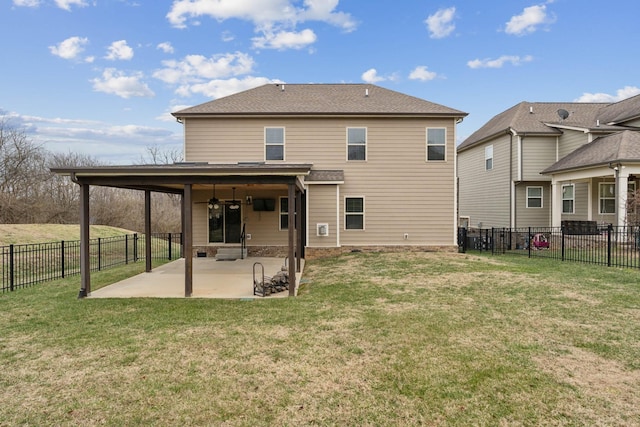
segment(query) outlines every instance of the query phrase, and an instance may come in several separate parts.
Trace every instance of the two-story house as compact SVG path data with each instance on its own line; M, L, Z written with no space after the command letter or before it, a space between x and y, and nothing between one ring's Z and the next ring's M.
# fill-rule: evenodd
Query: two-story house
M269 84L172 113L185 127L185 162L219 163L284 168L291 164L308 164L310 170L299 177L304 189L302 196L302 233L306 257L333 249L342 251L365 247L397 247L450 248L456 246L455 126L467 113L369 84ZM201 250L215 251L222 246L239 243L240 229L245 227L249 254L286 246L289 197L285 188L267 184L237 184L212 181L211 185L201 185L194 191L194 245ZM207 203L212 198L224 200L238 199L237 209L231 210L236 205Z
M468 113L370 84L269 84L172 113L184 128L184 162L172 165L112 166L93 168L59 168L54 172L70 175L81 187L82 215L81 224L83 240L88 239L89 185L102 185L145 190L147 228L152 219L148 200L152 191L176 193L183 196L183 223L186 277L184 294L191 295L191 257L197 254L219 256L230 248L243 255L286 255L290 260L326 254L369 249L455 250L457 246L456 126ZM290 277L295 278L294 262L289 262ZM83 280L85 293L90 287L89 278ZM88 250L83 255L88 266Z
M640 95L615 103L576 103L522 102L495 116L458 146L459 208L460 225L472 227L559 227L563 221L596 221L601 224L626 225L627 193L637 188L640 175Z

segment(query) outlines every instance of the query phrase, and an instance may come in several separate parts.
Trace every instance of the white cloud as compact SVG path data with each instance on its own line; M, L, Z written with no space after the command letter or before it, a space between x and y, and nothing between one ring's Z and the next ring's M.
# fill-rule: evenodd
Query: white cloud
M93 87L95 91L116 95L126 99L133 97L152 97L156 95L153 92L142 80L144 76L142 73L137 72L130 75L127 75L121 71L111 68L104 70L101 78L92 79Z
M164 43L160 43L157 45L157 49L161 50L165 53L174 53L174 49L171 43L169 42L162 42Z
M35 8L39 6L40 4L40 0L13 0L13 2L14 6L23 7L30 7Z
M108 48L108 52L105 58L109 60L129 60L133 58L134 54L133 49L127 45L127 40L120 40L112 43Z
M316 34L311 29L306 29L300 32L294 32L282 31L278 33L265 32L263 37L253 37L253 47L257 48L274 49L282 50L289 49L301 49L315 42L317 38Z
M223 80L219 79L213 80L203 83L181 86L176 92L178 95L186 97L195 94L201 94L207 97L215 99L266 84L275 83L282 83L282 81L260 77L247 76L241 79L234 78Z
M531 62L534 58L530 55L524 56L525 57L504 55L496 59L477 59L466 62L468 66L473 69L484 68L501 68L507 63L517 66L527 62Z
M437 72L429 71L427 66L418 66L409 74L409 79L413 80L428 81L433 80L438 77Z
M70 37L54 46L49 46L50 51L53 55L58 56L64 59L76 59L84 50L84 46L88 44L89 42L88 38L79 37L75 36L76 37Z
M228 31L224 31L221 36L222 41L227 42L233 41L235 38L234 34Z
M239 52L211 56L211 59L201 55L189 55L180 61L172 60L162 61L164 68L154 72L153 76L158 79L166 83L174 84L178 83L183 84L191 82L201 83L206 79L217 79L232 76L247 74L252 71L254 64L253 58L246 54Z
M513 35L520 36L532 33L536 31L540 25L555 23L555 17L547 15L547 7L545 3L524 8L523 12L519 15L513 16L505 27L505 33Z
M573 102L617 102L640 94L640 88L633 86L626 86L623 88L617 90L615 95L608 94L604 93L582 93L584 94Z
M435 14L429 16L424 23L426 23L430 33L430 37L437 39L447 37L455 30L455 26L452 22L455 17L456 7L450 7L450 8L438 10Z
M284 50L289 48L300 49L315 42L317 38L312 30L295 31L297 25L309 21L324 22L337 27L345 31L354 31L357 25L349 13L336 11L339 0L267 0L175 0L166 17L173 26L179 28L186 28L189 21L192 25L201 25L197 18L205 16L220 21L231 19L239 19L249 21L254 24L256 32L262 35L253 39L255 48L263 48ZM228 41L232 39L228 35L224 35L223 40Z
M384 77L378 75L377 71L375 68L371 68L363 73L361 77L364 82L371 83L376 83L382 81L386 80L385 79Z
M55 0L55 4L60 8L69 11L71 10L71 5L75 5L79 7L86 7L88 4L83 0Z
M259 27L276 23L290 25L306 21L322 21L349 31L354 29L356 25L349 13L335 11L339 0L305 0L302 8L296 7L298 1L288 0L219 0L215 1L205 0L175 0L166 17L172 25L179 28L184 28L188 19L206 16L219 21L233 18L247 20L252 22Z

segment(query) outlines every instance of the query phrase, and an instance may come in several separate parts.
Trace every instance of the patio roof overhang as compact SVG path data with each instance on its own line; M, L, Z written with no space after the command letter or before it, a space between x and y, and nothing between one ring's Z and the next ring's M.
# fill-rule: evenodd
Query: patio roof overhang
M68 176L81 187L80 202L80 219L81 251L80 256L81 278L80 298L90 295L89 213L89 188L93 185L139 190L145 191L146 272L151 272L151 192L159 192L179 194L183 197L182 221L183 225L185 266L185 296L189 297L192 293L193 273L192 263L193 241L192 237L193 223L192 214L193 190L201 186L216 184L240 185L249 184L277 185L287 189L289 198L298 202L289 204L288 249L289 261L297 257L297 262L289 262L289 277L290 283L296 284L296 271L300 269L301 238L295 239L295 230L301 230L300 217L296 211L302 205L301 196L305 191L304 178L310 175L313 164L269 164L262 162L242 162L235 164L213 164L201 162L186 162L167 165L103 166L93 167L66 167L52 168L51 171L62 176ZM295 295L295 285L290 287L290 296Z

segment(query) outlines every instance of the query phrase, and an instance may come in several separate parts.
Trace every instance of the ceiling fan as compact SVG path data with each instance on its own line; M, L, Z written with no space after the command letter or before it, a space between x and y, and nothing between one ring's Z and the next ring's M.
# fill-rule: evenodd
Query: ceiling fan
M215 184L213 184L213 189L212 196L208 201L204 202L196 202L194 203L200 204L204 203L208 204L208 208L211 209L218 209L220 201L219 200L216 196Z

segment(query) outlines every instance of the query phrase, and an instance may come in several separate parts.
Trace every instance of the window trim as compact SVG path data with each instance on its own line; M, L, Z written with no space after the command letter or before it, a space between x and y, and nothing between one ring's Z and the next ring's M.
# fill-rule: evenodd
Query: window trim
M284 126L264 126L264 157L265 161L286 161L286 152L285 148L286 144L286 130ZM267 129L282 129L282 143L267 143ZM267 159L267 146L282 146L282 159Z
M348 196L344 196L344 203L343 207L344 213L344 231L365 231L366 227L365 221L366 217L366 203L364 195L360 196L346 195ZM347 199L362 199L362 212L347 212ZM362 215L362 228L347 228L347 215Z
M485 171L489 171L494 169L493 164L494 155L493 150L493 144L490 145L486 146L485 147ZM490 166L488 162L488 161L490 161ZM490 151L490 156L488 155L489 153Z
M285 212L282 211L282 200L285 199L288 201L288 196L280 196L278 199L278 227L279 231L288 231L288 214L289 216L288 210ZM287 216L285 217L287 217L287 227L285 228L282 227L283 222L283 217Z
M368 158L368 128L363 126L346 126L346 160L349 162L366 162ZM365 140L364 144L357 143L349 144L349 129L364 129L365 135ZM349 159L349 146L360 146L364 147L364 159Z
M426 162L447 162L447 127L426 127ZM429 130L444 130L444 138L442 144L429 144ZM443 159L429 159L429 146L434 147L444 147L444 154Z
M562 214L575 214L575 184L571 183L572 184L563 184L561 190L562 188ZM566 187L572 187L572 197L570 198L565 198L564 188ZM570 212L566 212L564 208L564 202L566 201L571 201L571 208L572 208Z
M615 215L617 210L615 204L616 193L615 182L606 181L604 182L598 182L598 211L599 215ZM602 210L603 206L602 201L605 200L614 200L614 212L603 212ZM605 185L613 186L614 191L612 197L602 197L601 188Z
M526 208L537 209L542 209L544 206L544 190L543 186L527 186L526 189ZM540 189L540 196L532 197L528 194L530 189ZM540 206L530 206L529 202L530 200L531 199L540 199Z

